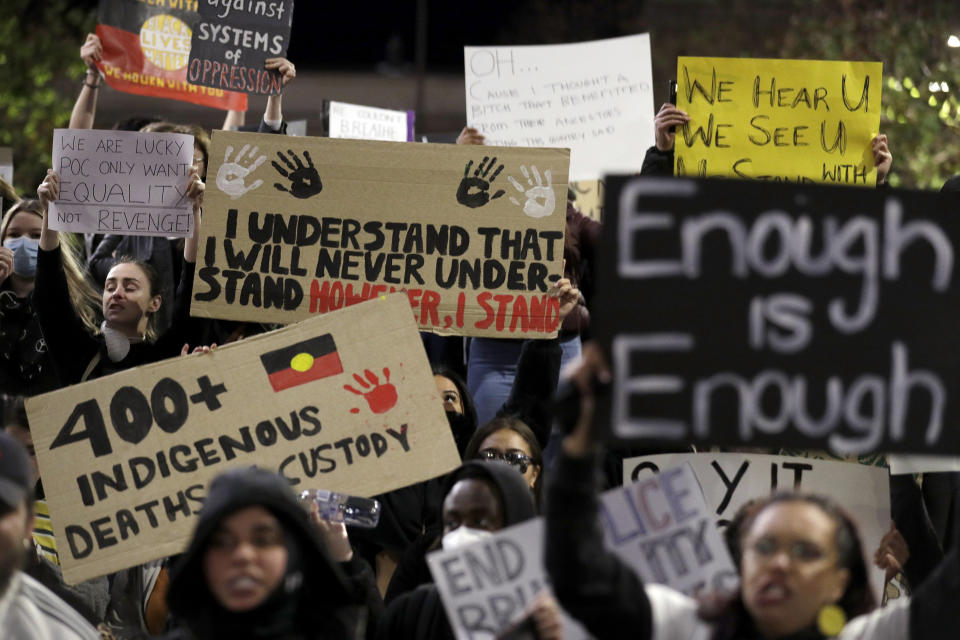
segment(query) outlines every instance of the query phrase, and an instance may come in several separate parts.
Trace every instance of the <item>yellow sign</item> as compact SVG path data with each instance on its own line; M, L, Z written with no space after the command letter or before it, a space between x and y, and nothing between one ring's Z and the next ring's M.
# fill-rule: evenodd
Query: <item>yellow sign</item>
M848 185L873 186L877 183L871 143L880 126L882 63L823 61L679 57L677 75L677 106L691 117L690 122L676 130L675 174L679 176L718 176L789 182L818 182Z

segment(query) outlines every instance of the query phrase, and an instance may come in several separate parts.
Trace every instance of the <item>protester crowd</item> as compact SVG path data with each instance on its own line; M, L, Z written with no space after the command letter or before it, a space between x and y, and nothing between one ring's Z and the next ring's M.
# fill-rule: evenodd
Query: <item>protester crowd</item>
M563 638L560 606L598 638L845 638L922 639L955 637L960 623L960 561L958 554L960 484L955 474L927 474L922 487L912 475L891 477L893 527L878 549L864 549L856 525L829 497L786 494L747 507L729 526L726 537L740 574L740 590L696 601L662 586L648 584L603 548L597 492L618 482L600 469L623 458L598 445L592 418L596 389L611 377L602 353L590 342L590 309L601 224L581 213L571 191L566 207L565 267L551 294L559 299L562 324L557 338L544 340L425 337L438 393L463 465L446 475L377 496L383 508L378 527L365 530L329 522L297 499L283 478L267 470L236 468L217 477L210 486L190 544L182 554L71 586L63 580L54 530L57 517L47 506L23 399L157 361L201 352L275 327L191 317L189 311L210 146L209 134L195 125L129 117L115 129L187 133L195 137L194 164L186 185L195 218L194 235L182 241L158 237L59 233L48 226L47 209L59 196L59 176L50 169L34 197L20 197L4 183L0 246L0 386L3 422L0 437L0 638L453 638L454 634L425 560L430 551L460 547L542 514L546 516L546 563L556 597L539 597L527 607L528 626L509 637ZM689 118L673 105L663 105L655 119L656 140L638 173L672 176L675 129ZM91 33L80 50L88 69L69 127L93 128L102 78L95 64L103 54L100 40ZM912 596L880 608L866 578L873 563L908 586ZM257 131L284 135L281 94L270 97ZM579 397L576 425L570 434L554 423L559 396ZM872 141L879 185L885 185L893 160L885 134ZM297 72L287 59L268 60L288 89ZM483 132L464 127L457 144L484 144ZM223 128L242 126L244 113L229 112Z

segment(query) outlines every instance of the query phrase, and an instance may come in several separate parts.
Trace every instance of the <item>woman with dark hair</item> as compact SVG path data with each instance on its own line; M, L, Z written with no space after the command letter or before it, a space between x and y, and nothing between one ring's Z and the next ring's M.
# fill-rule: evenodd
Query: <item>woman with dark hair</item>
M190 319L189 308L197 251L200 210L204 187L195 168L190 168L185 195L193 201L194 233L184 244L180 287L175 302L174 318L170 329L153 341L154 332L151 323L164 302L157 272L144 261L120 258L107 274L102 297L103 322L100 336L95 336L87 331L67 295L67 282L63 270L63 254L58 232L49 228L47 218L48 205L59 198L59 177L51 169L38 189L43 216L37 261L35 306L61 384L68 385L179 355L184 343L196 343L207 321Z
M442 549L452 549L481 540L504 528L532 519L536 514L531 493L522 476L509 466L498 462L468 461L448 476L444 484ZM454 635L434 584L426 584L399 597L389 604L378 631L378 638L388 639L409 638L453 639ZM534 615L538 623L539 638L555 638L560 628L558 612L552 600L543 604L543 616Z
M544 467L541 447L533 431L522 421L514 417L505 416L496 418L483 426L476 431L464 451L464 460L502 461L516 469L526 480L537 504L539 506Z
M307 511L278 474L255 468L239 468L224 473L212 481L189 546L173 567L167 597L170 613L188 628L172 634L171 638L194 638L198 640L280 638L290 640L355 638L357 627L363 623L360 597L309 522Z
M593 379L610 381L610 373L598 351L585 351L584 365L573 378L581 394L581 414L574 431L563 440L561 456L552 476L547 503L546 565L558 601L598 639L611 638L710 640L801 640L837 637L846 640L924 640L953 637L960 626L960 610L954 605L960 597L960 553L954 551L911 597L879 610L869 589L866 564L857 529L847 515L827 498L792 494L778 495L749 507L734 532L734 548L739 551L740 588L720 605L701 606L686 596L661 585L646 584L614 554L604 547L595 486L598 448L593 438Z

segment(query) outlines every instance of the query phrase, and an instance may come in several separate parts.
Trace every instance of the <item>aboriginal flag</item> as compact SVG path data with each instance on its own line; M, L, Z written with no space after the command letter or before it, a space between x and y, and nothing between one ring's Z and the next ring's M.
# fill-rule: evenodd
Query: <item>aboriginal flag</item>
M187 79L192 33L201 20L197 9L198 3L192 0L167 0L150 4L135 0L100 0L97 32L103 46L103 59L98 65L108 84L116 90L142 95L185 101L226 110L247 110L247 94L189 84Z
M327 334L266 353L260 356L274 391L276 392L308 382L343 373L343 368L332 335Z

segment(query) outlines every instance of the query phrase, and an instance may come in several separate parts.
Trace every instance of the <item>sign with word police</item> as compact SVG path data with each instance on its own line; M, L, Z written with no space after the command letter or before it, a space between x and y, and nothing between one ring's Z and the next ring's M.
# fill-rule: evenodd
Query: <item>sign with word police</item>
M267 70L264 65L266 59L284 57L289 45L294 5L293 0L254 1L250 0L199 0L199 19L193 30L187 76L191 84L251 94L276 95L282 92L282 76L275 70Z
M679 57L677 71L677 104L692 120L676 130L675 176L721 176L792 182L821 182L865 186L875 186L877 175L872 152L872 140L879 130L882 86L882 63L859 62Z
M51 204L48 223L51 229L74 232L175 237L193 236L193 201L185 195L193 161L194 140L192 135L173 133L151 133L71 129L55 129L53 144L53 167L60 179L60 198Z
M707 452L652 455L625 459L623 484L647 481L664 470L686 463L692 468L718 526L726 526L743 506L752 500L763 499L778 491L791 491L828 496L845 510L854 520L866 551L878 549L883 536L890 528L891 517L889 476L886 469L856 463L776 455ZM878 598L884 581L884 570L873 567L871 575Z
M214 131L199 258L191 311L193 315L259 322L290 323L397 290L405 290L422 330L448 334L535 338L553 337L559 325L559 301L551 294L562 270L569 151L564 149L522 149L281 136Z
M28 399L26 405L46 492L66 581L73 583L181 552L186 545L210 479L230 467L250 464L277 471L297 489L328 489L355 495L374 495L442 474L460 462L405 295L395 295L200 354L171 359Z
M956 244L960 234L960 218L939 194L803 185L615 177L608 179L604 243L609 260L600 262L594 306L597 332L609 352L614 376L613 391L602 424L609 424L616 438L682 444L819 448L842 456L877 451L960 454L956 398L960 397L960 365L955 355L960 347Z

